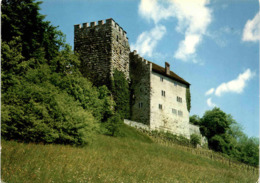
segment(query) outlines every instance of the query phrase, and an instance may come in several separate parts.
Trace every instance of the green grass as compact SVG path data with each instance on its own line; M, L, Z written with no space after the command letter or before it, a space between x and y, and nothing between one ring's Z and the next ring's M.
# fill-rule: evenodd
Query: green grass
M53 145L29 144L19 143L12 141L2 141L2 160L1 165L2 181L10 183L42 183L61 182L59 183L72 182L164 182L183 182L187 183L192 182L239 182L244 183L257 181L258 175L246 170L232 167L199 155L193 154L182 149L184 148L170 147L155 143L147 136L130 127L123 126L123 137L112 137L99 135L91 145L82 148L62 145Z

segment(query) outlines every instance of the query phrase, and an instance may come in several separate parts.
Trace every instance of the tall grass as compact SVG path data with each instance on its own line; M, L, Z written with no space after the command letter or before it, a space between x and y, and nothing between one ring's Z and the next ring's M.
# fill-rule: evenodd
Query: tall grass
M115 138L107 136L99 135L91 145L84 147L78 147L59 145L42 145L18 143L13 141L2 141L2 167L1 165L2 181L10 183L42 183L61 182L59 183L72 182L167 182L183 182L187 183L192 182L256 182L258 175L244 170L229 166L202 156L190 153L178 147L168 147L161 144L153 143L149 137L129 127L123 127L124 136Z

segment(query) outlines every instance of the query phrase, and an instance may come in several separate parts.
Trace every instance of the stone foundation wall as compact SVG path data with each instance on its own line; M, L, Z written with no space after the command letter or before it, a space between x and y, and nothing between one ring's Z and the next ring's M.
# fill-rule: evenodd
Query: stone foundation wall
M151 63L141 57L135 51L130 53L130 69L131 87L130 85L131 93L131 119L142 123L148 125L150 124L150 74L152 67Z
M147 125L133 121L126 119L124 119L124 123L130 126L134 127L138 129L143 129L149 131L150 131L150 127Z
M189 124L189 128L190 134L196 134L201 135L200 131L199 126L194 125L190 123Z
M201 132L200 131L199 126L194 125L190 123L189 122L189 127L190 135L195 134L200 135L201 137L201 145L203 145L207 143L208 143L206 137L202 136Z

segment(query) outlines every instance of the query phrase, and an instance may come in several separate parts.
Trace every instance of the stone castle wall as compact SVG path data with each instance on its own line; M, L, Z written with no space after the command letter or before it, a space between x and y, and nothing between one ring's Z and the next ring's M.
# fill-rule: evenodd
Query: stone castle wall
M155 130L168 131L178 135L182 135L188 138L190 137L189 130L189 113L187 109L186 100L186 88L187 86L179 82L173 80L168 77L162 75L152 71L151 76L151 119L150 123L151 125L151 130ZM182 97L182 102L177 101L177 97ZM166 95L162 95L162 91L164 91ZM159 105L161 105L161 110L159 106Z
M116 69L123 72L128 80L129 80L129 58L130 48L129 44L128 39L126 36L126 32L116 23L113 20L111 23L111 34L112 58L111 56L112 60L112 71L114 71Z
M98 21L98 23L94 22L88 23L83 23L83 26L79 25L74 25L74 50L80 54L81 64L81 71L84 76L88 78L97 86L105 84L110 84L112 74L114 69L125 72L127 78L129 78L129 55L130 49L126 32L120 27L115 23L113 19L107 19L106 22L103 20Z
M152 63L144 59L137 54L136 51L130 53L130 48L126 32L112 19L106 19L106 21L102 20L97 22L85 23L82 25L74 25L74 50L79 53L81 61L81 73L86 77L96 86L105 85L110 86L113 75L113 71L116 69L123 72L128 80L130 81L131 97L131 120L140 122L145 125L149 126L151 130L156 130L169 131L175 134L190 137L189 118L189 113L186 104L186 85L180 83L165 76L152 71ZM181 103L177 101L177 97L182 97L182 102ZM165 91L165 96L162 96L162 91ZM162 109L158 108L160 103L162 105ZM181 111L182 115L178 115L178 111ZM159 79L163 76L164 82ZM169 67L168 69L168 75L170 72ZM176 109L176 113L172 112Z
M130 85L131 93L131 118L132 120L140 122L147 125L150 125L150 73L152 69L152 67L151 63L141 57L140 57L135 51L130 53L130 69L131 87Z

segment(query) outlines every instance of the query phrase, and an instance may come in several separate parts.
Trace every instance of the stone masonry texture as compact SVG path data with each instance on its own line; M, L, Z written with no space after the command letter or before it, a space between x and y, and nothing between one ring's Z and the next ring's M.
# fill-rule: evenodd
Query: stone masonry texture
M126 33L112 18L104 20L101 20L97 22L85 23L82 25L74 25L74 50L79 54L81 62L81 73L86 77L96 86L107 85L109 89L113 77L113 73L115 69L123 72L130 85L131 99L131 120L135 121L134 124L138 122L146 126L151 130L155 130L166 131L189 138L192 133L199 133L196 127L190 126L189 121L189 113L187 109L186 98L186 88L189 88L190 84L170 70L170 64L166 63L164 68L153 63L139 56L136 51L130 52L130 47Z
M74 25L74 48L75 52L79 53L81 62L81 71L83 75L91 80L93 84L97 86L104 85L109 85L112 78L113 72L115 68L125 73L127 79L129 79L129 57L130 49L126 32L112 19L107 19L106 22L103 20L96 22L87 23L83 23L83 26L79 25Z
M150 74L152 65L146 60L141 57L140 57L135 51L130 53L130 73L131 83L130 87L131 91L131 119L135 121L138 121L144 124L149 125L150 125L150 93L151 95L150 88Z

